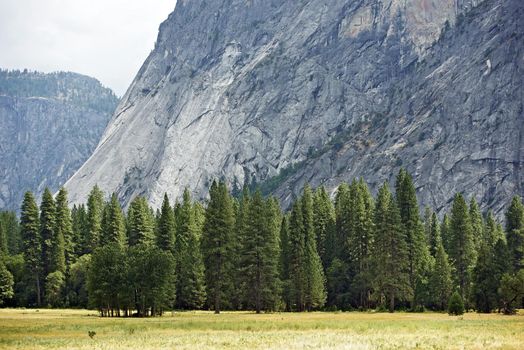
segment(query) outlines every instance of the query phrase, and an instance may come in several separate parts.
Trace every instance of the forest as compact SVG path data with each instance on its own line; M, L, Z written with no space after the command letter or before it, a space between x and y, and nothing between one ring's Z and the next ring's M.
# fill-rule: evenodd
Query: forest
M503 223L499 222L491 211L481 213L473 193L468 200L461 192L455 195L450 211L440 217L432 208L426 207L421 213L411 175L400 169L393 188L385 182L374 197L363 179L341 184L332 198L323 186L313 190L308 184L287 212L282 210L277 199L246 188L234 197L224 182L214 181L209 188L209 199L204 202L193 201L187 188L180 202L171 203L166 194L161 209L153 210L143 196L133 199L125 213L115 193L108 197L95 185L85 204L69 206L66 189L62 188L55 196L46 188L39 206L32 192L25 193L19 217L15 212L0 212L0 305L12 307L91 308L108 317L157 316L169 310L251 310L255 312L333 310L422 311L426 310L445 311L452 305L484 313L497 312L512 314L524 303L524 205L517 195L508 204Z

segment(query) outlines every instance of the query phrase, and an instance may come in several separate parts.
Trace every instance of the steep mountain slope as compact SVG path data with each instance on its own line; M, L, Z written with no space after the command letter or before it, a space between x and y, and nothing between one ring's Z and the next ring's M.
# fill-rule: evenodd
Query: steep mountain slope
M18 210L25 191L31 190L39 194L47 186L55 190L69 178L83 163L93 151L117 104L118 100L111 90L102 87L96 79L72 73L57 73L47 74L32 72L0 71L0 209Z
M513 93L512 87L522 87L520 62L522 29L517 27L523 4L516 0L459 1L413 0L308 1L258 0L179 1L175 10L161 26L155 49L148 58L122 101L94 154L67 183L74 201L83 201L95 182L108 192L116 191L124 202L139 194L148 196L154 205L159 205L164 192L177 196L188 185L197 197L202 197L211 178L222 177L239 186L248 181L264 182L285 170L285 175L272 182L271 190L287 201L307 180L316 185L323 183L334 189L339 181L362 175L375 184L391 177L402 164L415 174L417 186L429 194L424 199L439 204L445 203L458 190L477 191L485 205L495 205L503 197L521 187L522 182L514 167L501 162L475 161L497 152L495 159L506 159L501 150L506 149L514 162L515 146L513 135L522 129L521 101L514 95L497 95L498 101L491 101L491 92L500 90L498 75L514 79L505 91ZM512 27L514 48L509 54L495 51L507 45L500 42L510 32ZM480 75L484 74L490 56L490 72L482 77L490 87L479 86L478 66L483 65ZM460 138L470 127L470 119L479 129L465 138ZM498 188L497 181L505 177L507 184ZM511 131L510 139L499 138L506 131ZM477 53L477 38L485 51ZM469 149L477 151L476 155L468 156ZM444 28L446 34L435 44ZM505 112L498 118L498 106ZM460 31L469 31L470 39ZM498 21L498 27L488 27Z

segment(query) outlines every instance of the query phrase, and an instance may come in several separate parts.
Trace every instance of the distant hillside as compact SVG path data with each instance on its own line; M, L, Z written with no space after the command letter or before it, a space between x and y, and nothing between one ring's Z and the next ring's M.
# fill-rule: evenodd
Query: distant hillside
M67 180L83 163L95 148L119 100L111 90L102 86L98 80L75 73L61 72L46 74L37 72L0 70L0 148L0 209L18 210L24 191L31 190L38 194L47 186L55 190Z

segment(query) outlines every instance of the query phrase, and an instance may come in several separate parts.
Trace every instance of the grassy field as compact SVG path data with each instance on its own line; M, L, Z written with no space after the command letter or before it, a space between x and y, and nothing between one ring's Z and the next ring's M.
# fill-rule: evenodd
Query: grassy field
M399 313L315 313L293 314L281 313L256 315L251 313L225 313L218 315L205 312L189 312L168 314L161 318L141 319L119 319L99 318L94 311L78 310L28 310L0 309L0 349L206 349L420 349L524 349L524 314L522 310L518 316L485 315L470 313L461 317L452 317L445 314L427 313L421 314ZM88 335L89 330L97 333L92 339Z

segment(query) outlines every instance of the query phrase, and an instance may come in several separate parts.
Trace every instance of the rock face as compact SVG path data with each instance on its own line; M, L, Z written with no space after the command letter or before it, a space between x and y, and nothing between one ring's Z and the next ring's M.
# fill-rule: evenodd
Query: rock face
M105 88L95 79L72 73L57 73L47 74L32 72L0 71L0 209L18 210L25 191L34 191L38 196L46 186L56 190L81 166L93 151L119 100L110 89Z
M116 192L125 203L138 194L147 196L154 206L159 206L164 192L178 197L187 185L197 197L205 196L208 184L214 178L226 178L232 185L241 186L248 181L270 184L268 190L288 203L305 182L334 189L341 182L363 175L373 187L393 177L402 165L413 174L424 203L443 209L457 191L475 193L483 206L499 210L511 194L523 192L523 98L523 5L521 0L493 0L477 1L455 0L302 0L179 0L176 9L161 26L156 45L121 102L93 155L66 184L74 201L85 201L89 190L97 183L107 192Z

